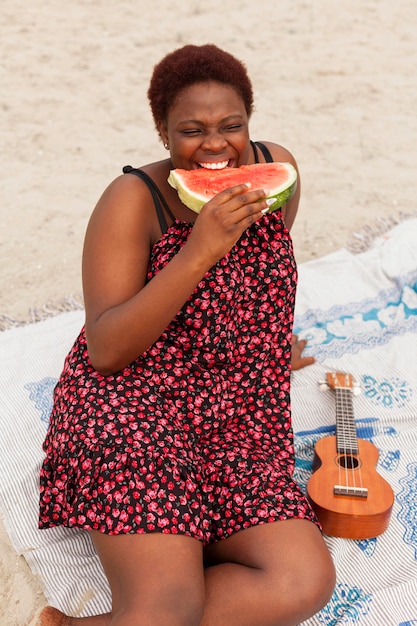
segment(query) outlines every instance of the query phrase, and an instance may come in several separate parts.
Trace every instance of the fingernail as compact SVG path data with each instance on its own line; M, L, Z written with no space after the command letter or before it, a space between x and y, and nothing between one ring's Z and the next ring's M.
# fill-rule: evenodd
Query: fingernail
M245 185L249 188L251 188L252 184L249 182L245 183Z
M275 203L276 202L276 198L272 197L274 198L267 198L265 201L268 206L269 207Z
M263 209L261 209L261 213L266 214L269 210L269 206Z

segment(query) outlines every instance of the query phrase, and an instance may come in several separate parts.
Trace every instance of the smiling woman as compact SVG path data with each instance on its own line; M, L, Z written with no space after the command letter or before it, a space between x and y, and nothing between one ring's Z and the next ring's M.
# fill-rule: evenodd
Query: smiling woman
M148 91L156 127L170 157L135 170L129 166L104 192L93 213L86 233L83 260L83 280L86 321L68 356L54 395L54 403L44 447L45 458L41 471L40 528L62 525L90 532L110 585L112 596L112 614L71 619L49 606L40 617L40 625L114 625L227 626L297 624L318 611L330 597L334 583L334 569L311 507L293 478L294 458L290 406L290 372L293 314L297 275L289 230L297 211L300 188L282 209L266 215L268 190L239 185L223 190L207 201L198 215L185 206L167 180L171 169L224 169L268 161L288 161L296 168L294 157L278 143L252 143L249 132L253 93L243 64L215 46L186 46L170 54L157 65ZM293 604L293 588L297 587L297 604Z

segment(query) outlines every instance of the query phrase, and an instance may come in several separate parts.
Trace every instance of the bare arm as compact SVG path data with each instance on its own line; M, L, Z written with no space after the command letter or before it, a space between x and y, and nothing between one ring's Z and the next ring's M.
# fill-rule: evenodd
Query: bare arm
M297 164L294 158L290 152L281 146L267 142L262 142L267 145L274 160L278 162L290 162L297 170L298 175L297 188L296 192L293 197L282 209L283 219L286 227L290 230L295 220L297 213L299 204L301 188L300 177ZM293 334L291 365L292 371L298 370L315 363L315 358L311 356L303 356L304 350L307 344L306 340L298 340L297 336Z
M92 215L86 234L83 258L83 283L86 314L86 332L90 359L94 367L104 375L116 372L130 363L148 348L163 332L208 270L235 244L245 229L262 216L261 209L266 207L265 201L257 202L266 196L261 190L248 190L242 185L222 193L206 204L196 221L187 242L168 264L149 282L145 283L151 245L155 235L154 209L150 204L149 192L143 182L128 174L115 180L104 193Z
M297 213L300 199L301 187L300 175L299 173L297 164L292 154L285 148L277 144L267 142L263 142L269 149L275 162L290 162L297 170L298 176L296 192L289 202L282 208L283 219L286 227L290 230L295 220Z

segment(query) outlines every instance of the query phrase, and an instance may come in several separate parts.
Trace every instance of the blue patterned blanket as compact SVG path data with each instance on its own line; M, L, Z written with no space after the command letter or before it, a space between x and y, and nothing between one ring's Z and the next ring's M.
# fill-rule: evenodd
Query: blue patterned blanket
M296 435L296 478L303 487L311 474L315 443L321 437L335 434L335 400L331 390L323 393L317 383L330 371L343 371L352 374L361 387L362 393L352 401L358 437L371 441L379 450L378 472L394 487L395 500L388 531L376 538L358 541L325 537L336 563L337 583L331 602L316 616L302 625L417 626L417 220L410 220L401 224L381 238L365 253L354 256L343 250L300 267L300 283L296 312L296 333L308 340L309 351L318 361L313 367L292 373L292 403L294 428Z
M416 218L401 224L376 241L368 251L354 256L344 249L323 258L300 266L295 331L309 340L308 351L317 358L314 366L292 373L292 402L296 447L296 478L303 487L311 474L314 446L318 439L336 431L333 392L322 393L317 384L329 370L350 372L362 388L362 394L353 401L358 436L374 443L380 453L378 470L394 489L395 501L388 531L376 538L359 541L326 537L337 567L337 583L332 599L322 611L302 625L417 626L417 222ZM41 577L47 600L64 611L87 615L109 610L109 590L100 565L87 535L61 528L42 532L37 530L37 474L42 455L41 449L51 405L52 392L66 354L83 321L83 311L74 311L34 324L0 332L0 510L16 552L24 555L33 572Z

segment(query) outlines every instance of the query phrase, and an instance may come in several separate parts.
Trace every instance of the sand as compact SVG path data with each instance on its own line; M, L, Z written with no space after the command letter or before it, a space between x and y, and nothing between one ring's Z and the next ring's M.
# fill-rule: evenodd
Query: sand
M90 214L100 194L126 163L137 166L166 156L154 130L146 97L147 84L154 64L167 52L185 43L215 42L245 61L254 84L256 107L251 126L253 139L278 141L291 150L299 162L302 181L302 200L293 235L298 262L304 262L340 248L365 229L383 227L416 210L417 44L415 33L417 6L413 0L279 0L212 0L206 3L172 1L168 2L77 0L67 3L50 0L3 0L0 32L1 66L1 93L0 316L2 321L30 319L32 309L54 308L81 292L80 261L84 232ZM1 530L0 575L0 626L26 625L35 609L45 603L40 586ZM352 239L362 246L363 238Z

